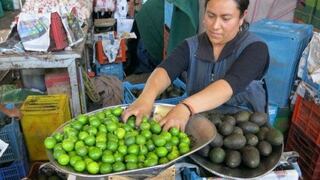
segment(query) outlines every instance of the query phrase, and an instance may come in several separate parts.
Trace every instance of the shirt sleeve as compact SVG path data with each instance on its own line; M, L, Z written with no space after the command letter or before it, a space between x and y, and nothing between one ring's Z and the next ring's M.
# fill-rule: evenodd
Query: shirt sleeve
M260 80L264 74L267 70L269 65L269 55L268 48L266 44L262 42L254 42L245 48L236 61L231 67L223 79L229 83L232 88L234 94L244 91L251 81L256 80Z
M189 56L190 52L189 51L189 47L187 41L183 41L179 46L176 47L168 57L168 58L161 62L158 66L164 68L167 72L171 80L172 81L176 79L183 71L186 71L189 65Z

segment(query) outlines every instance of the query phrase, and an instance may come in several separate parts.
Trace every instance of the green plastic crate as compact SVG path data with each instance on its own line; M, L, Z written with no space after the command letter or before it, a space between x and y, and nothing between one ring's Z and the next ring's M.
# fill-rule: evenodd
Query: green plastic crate
M287 108L279 108L278 110L276 119L273 125L275 128L279 130L283 133L285 133L288 129L290 125L291 121L292 112L289 108L285 107Z
M301 4L297 4L299 5L295 8L298 10L308 14L313 14L314 11L316 7L317 3L318 0L305 0L304 5L305 3L305 6Z
M315 17L320 18L320 1L318 1L316 5L315 12L314 11L314 16L317 16Z
M315 28L319 30L320 28L320 17L318 17L314 16L312 19L311 23Z
M303 11L296 9L294 13L294 17L297 21L298 19L299 24L301 22L308 24L310 24L312 20L313 15L311 14L313 13L307 13Z

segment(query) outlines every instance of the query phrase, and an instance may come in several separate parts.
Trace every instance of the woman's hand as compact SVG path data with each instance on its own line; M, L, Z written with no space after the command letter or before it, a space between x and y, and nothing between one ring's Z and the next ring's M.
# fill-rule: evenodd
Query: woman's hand
M151 113L153 106L154 101L147 100L147 98L140 97L137 99L123 112L122 117L123 121L126 122L129 117L133 115L136 117L136 125L140 125L141 121L144 116L149 117Z
M181 130L181 131L185 131L185 127L189 119L190 115L190 113L187 107L181 104L177 104L163 119L162 118L159 122L162 127L163 125L163 130L168 131L171 127L175 127Z

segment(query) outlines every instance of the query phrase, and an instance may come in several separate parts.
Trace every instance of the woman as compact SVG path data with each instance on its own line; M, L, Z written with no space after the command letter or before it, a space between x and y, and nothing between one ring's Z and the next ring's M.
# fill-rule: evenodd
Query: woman
M190 116L194 114L217 108L229 113L233 113L240 109L234 107L242 106L254 111L265 112L267 104L266 93L262 80L268 67L269 61L268 49L266 44L248 31L248 25L245 21L249 0L206 0L205 5L205 14L203 19L203 23L206 30L204 33L190 38L186 40L172 52L172 54L155 69L149 78L142 93L132 105L128 107L123 116L125 122L130 115L135 115L137 125L141 122L142 116L150 114L156 97L168 87L172 81L185 71L187 72L187 92L189 97L179 104L174 107L164 118L159 121L166 131L173 126L183 130Z

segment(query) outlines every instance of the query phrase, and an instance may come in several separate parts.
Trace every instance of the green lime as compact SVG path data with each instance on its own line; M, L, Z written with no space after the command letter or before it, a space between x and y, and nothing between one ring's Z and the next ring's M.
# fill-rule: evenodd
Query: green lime
M112 110L109 108L110 109L105 109L103 112L105 113L106 117L111 114L112 114Z
M116 162L120 161L121 163L123 161L123 157L124 155L119 152L115 152L117 153L114 153L114 157Z
M164 146L166 143L166 141L163 137L159 136L155 136L153 139L153 143L158 147Z
M159 157L164 157L168 154L168 150L164 147L159 147L157 148L156 149L156 153L158 156Z
M149 121L148 117L144 116L143 115L142 122L143 123L148 122Z
M112 172L112 165L109 163L101 163L100 168L100 173L103 174L107 174Z
M124 171L126 168L125 164L123 162L117 161L119 162L115 162L112 166L113 171L116 172Z
M137 163L129 162L127 163L126 164L126 169L129 170L137 169L138 168L138 164Z
M138 161L138 156L134 154L129 154L125 156L125 162L137 163Z
M79 156L75 155L73 156L69 156L70 158L70 162L69 162L72 167L74 167L74 166L76 162L76 161L81 160L83 159Z
M101 123L100 119L99 119L96 117L92 117L89 119L89 123L91 127L99 128L97 127L99 127Z
M136 143L139 145L144 145L146 142L146 138L145 137L141 135L137 135L136 138Z
M135 116L130 116L127 121L126 124L128 124L130 127L135 128L135 118L136 120Z
M148 153L148 148L144 145L140 145L139 147L139 151L141 155L144 155Z
M56 144L57 141L56 140L54 137L47 137L44 142L45 147L48 149L53 149Z
M183 132L179 132L178 138L179 137L181 139L187 137L188 137L186 133Z
M169 162L168 158L167 157L163 157L159 159L159 164L165 164Z
M145 160L145 156L142 154L141 153L138 157L138 161L140 162L144 162Z
M139 153L139 146L135 144L129 146L127 151L128 151L129 154L133 154L138 155Z
M61 154L58 158L58 163L61 165L66 166L69 162L70 159L68 155L66 154Z
M83 172L85 169L86 167L86 163L82 160L80 159L76 161L73 167L74 167L74 169L78 172Z
M91 135L89 136L84 139L84 143L89 146L93 146L95 143L95 137Z
M136 143L136 138L134 136L130 136L126 138L125 139L125 145L129 146Z
M173 136L170 141L172 145L178 145L180 141L178 137L174 136Z
M61 142L63 139L63 134L58 132L56 134L55 132L53 136L57 142Z
M118 151L124 155L128 154L127 153L127 146L123 145L121 145L118 147Z
M76 149L76 154L82 157L86 156L88 152L88 150L86 146L81 146Z
M80 121L74 121L71 125L74 129L79 130L81 130L83 125Z
M88 120L88 117L85 115L80 115L78 116L77 117L77 121L81 122L83 125L87 124Z
M89 133L85 131L80 131L78 135L78 137L80 140L84 140L85 138L89 136Z
M151 126L148 122L142 122L140 125L140 130L149 130Z
M155 148L155 146L152 140L150 140L152 139L148 140L146 145L149 151L153 151Z
M106 142L104 142L98 141L98 143L97 141L95 146L102 150L102 151L106 149L107 147L107 146Z
M119 140L117 136L111 133L108 133L107 137L108 136L107 140L108 138L108 141L111 141L118 142Z
M59 150L57 149L62 150L63 150L62 145L62 143L58 143L54 146L53 151Z
M167 157L169 160L170 161L175 159L179 157L179 151L171 151L167 156Z
M99 132L107 133L107 129L105 125L104 124L100 124L98 128Z
M91 174L97 174L99 171L99 164L97 162L91 161L93 162L89 162L87 166L87 171Z
M130 125L126 124L125 123L123 127L127 133L128 131L132 130L132 127Z
M166 143L164 147L166 148L168 152L171 152L173 147L171 143L169 142L170 143Z
M85 143L82 141L77 141L75 144L74 148L76 151L79 147L84 146L85 146Z
M69 152L68 153L69 157L71 158L73 156L77 155L75 151L71 151Z
M107 149L113 152L115 152L116 151L118 147L118 143L114 141L108 141L107 144Z
M105 113L101 111L97 113L96 112L96 117L100 119L101 120L103 120L105 117Z
M74 148L74 143L70 140L66 139L68 140L63 140L62 145L63 149L68 152L72 151Z
M55 150L53 154L54 157L57 161L58 159L58 157L63 154L65 154L67 153L63 150L57 149L59 150Z
M147 157L148 158L153 158L158 160L159 158L155 152L148 152Z
M97 160L100 159L101 155L102 157L102 150L100 148L96 147L93 147L89 149L89 154L88 152L89 157L93 160Z
M87 131L89 134L90 135L96 135L98 131L96 127L94 127L90 126Z
M116 123L115 122L111 122L107 125L107 128L108 132L112 132L111 133L113 132L118 128Z
M159 123L155 123L151 125L151 132L155 134L159 134L161 131L161 127Z
M111 164L115 162L115 159L113 155L111 154L109 154L103 153L102 160L102 162L106 163L110 163Z
M179 129L175 127L171 128L170 128L169 132L170 132L172 136L178 136L179 134Z
M151 131L147 130L142 130L141 133L141 135L145 137L146 139L150 139L152 135Z
M112 109L112 114L118 117L122 114L123 110L120 106L117 107Z
M184 143L180 143L179 146L179 152L182 154L184 154L190 151L190 148L188 144Z
M165 131L164 130L161 134L161 136L167 141L165 142L169 142L171 140L172 136L169 132Z
M189 145L190 145L190 141L189 137L182 137L184 138L180 138L180 143L185 143Z
M118 128L115 133L117 135L118 139L123 139L124 138L126 133L125 129L122 128Z
M146 167L149 167L154 166L158 164L158 160L154 158L147 158L144 163L145 168Z

